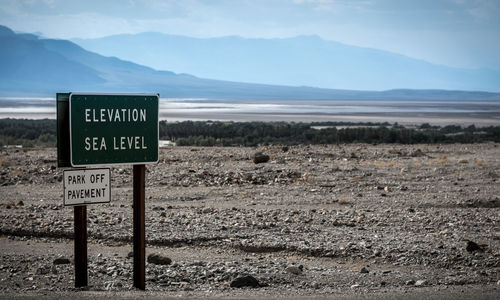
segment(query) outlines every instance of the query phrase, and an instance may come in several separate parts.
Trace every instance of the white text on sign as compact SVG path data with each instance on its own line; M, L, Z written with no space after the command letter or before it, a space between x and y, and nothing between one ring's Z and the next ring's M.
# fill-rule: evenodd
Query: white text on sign
M85 109L85 122L146 122L146 109L114 109Z
M146 122L146 109L116 109L111 108L107 109L85 109L85 122ZM119 137L113 137L112 150L143 150L147 149L143 136L123 136ZM105 137L85 137L85 151L107 151L109 143L107 143Z
M143 136L129 136L125 137L124 136L120 137L113 137L112 150L143 150L147 149ZM99 151L103 150L105 151L108 149L105 137L85 137L85 151Z

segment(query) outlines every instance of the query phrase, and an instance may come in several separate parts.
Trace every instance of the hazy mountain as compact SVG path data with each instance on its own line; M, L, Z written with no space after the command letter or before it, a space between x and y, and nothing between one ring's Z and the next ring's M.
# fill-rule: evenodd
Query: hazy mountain
M316 36L304 36L282 39L248 39L235 36L205 39L155 33L143 33L134 35L115 35L97 39L73 40L86 49L105 55L111 55L158 69L166 69L207 78L245 82L270 84L363 90L383 90L399 88L426 89L478 90L500 91L500 71L459 69L433 64L401 55L380 50L351 46L331 41L326 41Z
M36 36L27 34L16 34L6 27L0 26L0 90L4 91L39 92L45 92L55 87L59 87L61 89L74 88L76 82L82 88L103 83L104 81L95 70L76 61L68 59L59 53L47 50L42 42Z
M231 99L274 100L278 99L293 100L401 100L409 99L416 100L500 100L500 93L429 90L394 90L379 92L370 92L350 90L340 90L242 83L198 78L190 75L157 70L112 57L106 57L86 50L68 40L42 39L32 34L16 34L6 27L0 26L0 94L15 96L37 95L54 96L56 92L72 91L77 92L134 93L160 93L162 97L198 97L214 99Z

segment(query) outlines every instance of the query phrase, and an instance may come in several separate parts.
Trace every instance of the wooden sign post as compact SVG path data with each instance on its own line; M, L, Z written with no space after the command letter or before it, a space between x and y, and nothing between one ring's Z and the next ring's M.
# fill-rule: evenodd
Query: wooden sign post
M134 264L133 271L134 287L145 290L145 163L156 163L158 159L158 142L159 136L158 119L159 95L133 94L134 95L116 94L57 93L57 139L58 167L67 167L82 168L118 164L133 164L133 242ZM65 186L83 184L82 188L65 192L65 205L67 196L70 204L74 205L75 253L75 287L88 286L87 263L87 219L86 204L103 202L110 193L110 183L105 185L106 176L103 172L91 173L100 169L80 169L70 171L79 173L78 177L64 177ZM87 179L94 185L85 186Z
M83 287L88 285L88 274L87 245L87 213L86 206L74 206L74 252L75 274L75 287Z
M134 273L133 271L134 286L143 290L145 289L145 165L134 165L133 170L133 249Z

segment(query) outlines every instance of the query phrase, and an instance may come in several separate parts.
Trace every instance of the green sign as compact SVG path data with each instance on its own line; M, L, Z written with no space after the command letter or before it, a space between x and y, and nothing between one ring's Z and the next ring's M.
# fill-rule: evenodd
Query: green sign
M69 99L69 109L71 166L75 167L97 165L122 164L133 164L154 163L158 161L158 140L159 136L158 121L159 96L139 94L133 95L107 94L83 94L71 93Z

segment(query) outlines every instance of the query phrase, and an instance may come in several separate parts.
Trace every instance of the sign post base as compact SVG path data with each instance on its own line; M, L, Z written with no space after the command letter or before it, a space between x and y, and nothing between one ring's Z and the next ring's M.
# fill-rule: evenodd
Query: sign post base
M134 287L145 291L145 168L145 164L133 166L133 252L134 256L133 260L134 262L133 271Z
M86 206L74 206L74 247L75 281L75 287L84 287L88 285L88 276L87 269L88 265L87 254L87 215Z

